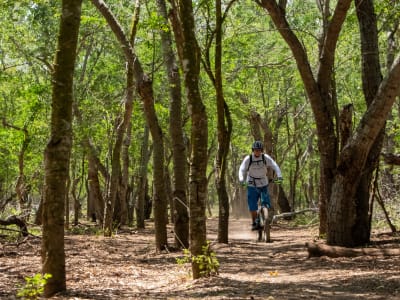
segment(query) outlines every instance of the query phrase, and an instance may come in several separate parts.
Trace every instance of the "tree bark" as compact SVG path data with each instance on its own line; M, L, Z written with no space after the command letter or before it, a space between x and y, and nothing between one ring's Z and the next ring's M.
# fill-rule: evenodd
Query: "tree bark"
M341 153L335 178L329 211L327 239L328 244L350 247L358 245L360 240L354 237L355 232L354 229L357 219L355 198L360 178L359 174L363 171L371 148L383 127L394 102L400 91L400 86L398 83L400 80L400 56L398 56L393 65L387 77L383 80L373 101L368 108L354 134Z
M132 67L132 75L134 76L137 90L142 100L146 120L152 136L154 148L153 150L154 202L155 223L156 233L156 248L160 250L167 247L167 236L165 212L167 205L164 184L164 147L163 134L155 112L154 102L154 98L151 79L144 73L140 61L133 51L131 42L126 36L116 18L102 0L92 0L93 3L103 15L120 43L126 59L128 63L129 71ZM112 186L109 195L109 199L113 199L116 192ZM117 159L117 153L113 153L113 162ZM120 171L115 168L114 175L118 175L116 171ZM108 204L113 208L113 202ZM109 231L111 225L107 225Z
M320 194L319 204L320 208L320 233L326 233L327 229L327 205L330 199L338 152L337 138L335 132L334 120L335 114L335 105L331 96L333 69L335 54L335 50L339 35L348 10L352 0L339 0L329 23L324 28L324 35L320 47L319 64L316 79L310 65L306 50L291 28L285 16L285 10L280 7L275 0L260 0L256 2L262 7L268 10L269 14L281 35L290 48L296 61L299 72L304 84L307 95L309 99L316 123L318 139L318 146L320 153L320 182L319 186Z
M42 274L48 273L52 275L48 280L44 288L44 296L49 297L58 292L66 291L66 277L64 243L64 202L67 191L66 186L68 178L70 157L72 145L72 113L73 91L73 78L80 22L82 0L63 0L57 48L54 65L52 100L51 127L51 136L44 153L45 167L45 182L42 219L43 223L42 256Z
M150 153L148 148L149 140L149 130L147 125L145 125L142 142L141 147L140 167L139 170L138 185L137 183L138 188L136 205L136 224L137 228L141 229L145 228L145 202L147 187L146 189L147 183L147 167L149 160Z
M170 31L165 30L161 30L161 34L163 54L169 85L170 111L169 124L169 130L172 142L173 175L173 215L175 239L175 246L179 248L189 248L189 222L187 196L186 194L187 188L187 155L184 138L182 115L182 107L181 80L178 67L172 47L172 40ZM164 22L164 26L168 26L168 18L165 0L157 0L158 11Z
M208 130L206 110L201 98L199 87L200 61L200 53L195 34L195 25L193 13L192 1L188 0L178 0L179 17L182 29L184 42L181 46L183 50L183 55L181 63L183 67L184 78L188 102L188 107L191 118L191 153L190 158L191 162L189 176L189 203L190 217L189 226L190 248L191 254L194 256L202 255L203 247L206 246L206 220L205 211L207 195L207 181L206 172L208 157L207 147L208 141ZM195 259L192 263L192 270L193 278L196 279L202 276L200 265Z
M98 172L98 166L94 158L90 154L88 157L88 179L87 177L88 185L88 194L87 198L88 216L93 222L98 222L98 224L103 225L104 223L104 209L105 203L101 191Z
M224 20L222 15L221 4L221 0L216 0L216 17L215 40L215 82L214 86L216 91L217 115L217 130L218 146L215 164L215 180L219 203L219 214L218 237L218 242L223 243L228 243L229 211L229 197L227 191L226 181L227 159L231 137L232 127L232 121L229 108L224 98L223 89L222 66L222 25Z
M374 10L373 0L355 0L356 11L359 23L361 42L362 68L362 75L363 93L368 107L371 104L377 92L382 79L382 75L380 69L378 40L378 32L376 16ZM369 210L370 194L373 174L379 163L379 157L383 144L385 129L385 123L369 151L365 165L361 173L361 179L356 194L356 219L353 230L353 237L356 245L362 245L370 242L371 222L369 216L373 212Z

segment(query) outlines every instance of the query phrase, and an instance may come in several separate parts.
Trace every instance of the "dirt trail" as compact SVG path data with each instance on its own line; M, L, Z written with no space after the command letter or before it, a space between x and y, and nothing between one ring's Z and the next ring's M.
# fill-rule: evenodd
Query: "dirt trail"
M209 239L221 265L220 274L216 277L192 280L189 275L190 268L178 265L176 261L176 257L182 257L182 252L158 253L154 251L154 234L151 224L141 232L125 231L110 239L99 236L87 235L66 235L67 272L67 292L52 299L383 299L400 299L400 257L374 257L338 258L334 259L325 257L307 259L305 242L313 240L317 234L317 228L291 228L286 225L274 226L271 234L273 243L256 242L256 233L250 231L249 219L234 220L230 221L230 244L216 244L217 219L210 219L207 226ZM3 242L0 251L0 299L15 299L17 284L22 284L25 277L40 272L40 239L30 238L28 242L22 244L18 247ZM382 235L378 238L373 238L379 247L391 247L400 248L400 238ZM170 243L174 243L171 232Z

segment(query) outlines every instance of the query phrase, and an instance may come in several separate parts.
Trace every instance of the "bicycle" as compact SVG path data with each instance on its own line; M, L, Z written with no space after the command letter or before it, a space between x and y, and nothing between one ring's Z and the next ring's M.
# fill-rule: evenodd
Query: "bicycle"
M267 243L271 242L270 231L271 227L269 217L269 212L268 207L260 203L257 212L257 217L259 221L258 230L258 240L259 242L264 241Z
M258 242L265 241L266 243L270 243L271 241L270 230L271 232L271 222L272 218L270 218L270 211L268 207L261 203L261 198L258 203L257 217L259 221L258 226ZM270 179L268 183L272 183L281 184L282 180L283 179Z

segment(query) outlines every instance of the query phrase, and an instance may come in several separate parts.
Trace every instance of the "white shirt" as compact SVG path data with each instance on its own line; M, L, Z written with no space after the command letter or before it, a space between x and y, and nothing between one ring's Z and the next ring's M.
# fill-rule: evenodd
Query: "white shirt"
M277 164L269 155L262 153L259 157L255 157L253 152L252 155L252 162L249 168L250 159L250 155L246 155L240 166L239 171L239 181L243 182L246 175L246 180L249 186L253 186L260 187L267 186L269 181L267 175L267 168L269 167L273 169L278 177L282 177L281 170ZM263 155L266 162L264 163L261 155Z

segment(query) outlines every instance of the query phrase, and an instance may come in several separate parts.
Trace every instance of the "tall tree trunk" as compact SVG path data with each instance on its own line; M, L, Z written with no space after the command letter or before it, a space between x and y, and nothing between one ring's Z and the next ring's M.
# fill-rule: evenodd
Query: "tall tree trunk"
M73 179L71 190L71 195L73 200L74 214L74 220L73 222L74 226L77 226L79 222L79 218L81 205L79 201L79 195L77 195L77 190L78 184L81 179L80 177Z
M377 92L382 79L379 58L378 32L376 16L374 10L374 5L372 0L355 0L356 11L359 22L361 41L362 69L362 79L364 96L368 107L371 104ZM369 215L370 215L369 207L370 195L373 174L379 163L379 157L383 144L385 128L383 127L376 139L369 152L365 166L361 173L361 178L357 190L355 202L356 206L356 219L353 231L353 237L355 245L362 245L368 243L370 240L371 227Z
M215 51L215 85L217 109L217 128L218 146L215 164L215 179L217 192L219 203L219 214L218 237L218 242L223 243L228 243L229 209L229 197L227 191L226 181L227 159L227 154L228 156L232 129L232 122L229 108L224 98L223 91L222 64L222 30L223 18L221 8L221 0L216 0L216 21L215 36L216 40Z
M328 244L350 247L359 245L359 238L354 237L356 222L359 222L356 211L358 208L355 199L361 179L359 175L365 167L371 148L375 142L385 124L386 119L396 98L400 92L400 59L399 55L393 65L387 77L383 80L373 101L369 106L367 111L362 118L358 127L353 136L349 141L341 153L337 170L338 171L332 188L333 191L328 212L328 225L327 240Z
M98 166L93 156L89 155L88 158L88 179L87 177L88 185L88 194L87 198L88 216L93 222L98 222L98 224L103 225L104 221L104 204L105 206L104 200L102 196L99 179L98 172Z
M133 64L128 61L127 68L127 75L126 79L127 89L125 100L125 109L123 117L117 129L116 138L112 153L111 172L110 182L106 197L106 206L104 220L104 235L109 237L112 235L114 219L113 221L114 210L120 185L121 165L121 153L123 144L124 134L125 134L131 119L133 107L134 77Z
M165 30L161 30L162 45L164 61L168 78L169 88L170 106L169 129L172 142L173 168L173 207L174 209L173 214L175 238L175 246L179 248L189 248L189 221L187 199L186 193L187 187L187 154L184 139L182 115L182 106L181 81L178 68L172 46L172 40L170 31ZM165 0L157 0L158 11L164 22L164 26L168 26L168 18Z
M44 288L44 297L49 297L58 292L66 291L65 253L64 248L64 202L67 191L66 186L68 178L70 157L72 145L72 113L73 91L73 78L81 14L81 0L63 0L56 56L54 66L52 98L51 129L51 136L44 153L45 167L45 182L42 219L43 223L42 252L42 273L48 273L52 275L48 280Z
M179 16L181 24L184 42L181 46L183 50L183 59L181 63L183 67L184 78L191 121L191 153L190 158L191 162L189 176L189 202L190 218L189 225L190 247L191 254L194 256L202 255L203 247L206 246L206 218L205 213L207 194L207 181L206 172L208 157L207 147L208 141L208 130L206 110L201 98L199 87L200 59L200 53L195 34L195 25L191 0L178 0ZM202 277L201 267L197 261L193 259L192 264L192 273L194 279Z
M131 122L129 122L126 133L122 148L122 168L120 182L119 196L120 204L120 212L119 223L122 225L127 225L128 221L128 195L129 173L129 167L130 163L129 156L129 148L131 141L131 134L132 126Z
M155 197L154 201L156 236L156 249L164 249L167 245L167 233L166 226L167 222L166 218L160 216L165 216L165 212L167 205L164 184L164 147L163 134L155 112L154 102L154 98L151 79L145 74L138 58L133 50L131 41L127 37L123 31L121 26L104 2L101 0L92 0L92 2L102 14L108 23L111 29L120 43L126 59L128 63L128 66L132 66L132 72L135 79L137 90L143 102L143 106L147 123L149 127L152 136L154 148L153 156L154 180L154 193ZM112 199L113 193L110 193L110 199Z
M147 125L145 125L144 130L141 148L140 166L139 171L138 182L137 187L138 185L137 199L135 207L136 207L136 224L137 228L141 229L145 228L145 200L146 196L147 174L147 167L149 160L149 151L148 147L149 141L149 130Z
M27 206L28 203L29 185L26 181L26 177L24 172L25 160L25 153L28 147L31 140L29 133L27 129L27 124L22 128L16 126L8 123L4 118L1 125L23 132L24 137L21 148L18 154L18 168L19 172L17 180L15 187L16 194L18 199L20 211L23 220L28 219L29 215L29 209Z
M329 24L325 24L323 29L324 37L320 46L319 65L316 78L315 78L306 52L301 42L290 27L285 15L285 9L279 6L275 0L260 0L257 3L268 11L271 18L283 38L290 48L296 61L299 72L312 108L317 128L318 142L318 146L320 153L320 174L319 193L320 197L319 201L320 211L320 233L326 233L327 229L327 207L332 191L332 186L335 172L338 153L338 146L334 123L335 113L335 104L332 97L332 85L333 67L335 59L335 51L339 35L348 10L352 0L342 0L338 1L333 15L329 19ZM329 2L325 2L324 11L329 11Z

